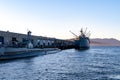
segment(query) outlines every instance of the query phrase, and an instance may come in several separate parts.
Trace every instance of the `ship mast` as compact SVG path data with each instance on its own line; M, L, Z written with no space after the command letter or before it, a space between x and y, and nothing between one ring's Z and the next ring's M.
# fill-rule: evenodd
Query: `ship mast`
M74 36L78 37L76 34L71 31L68 32L72 33Z

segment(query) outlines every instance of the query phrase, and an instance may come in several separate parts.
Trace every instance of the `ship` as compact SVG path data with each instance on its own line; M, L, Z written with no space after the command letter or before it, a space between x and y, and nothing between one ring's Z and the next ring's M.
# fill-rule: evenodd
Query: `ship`
M74 48L76 49L83 50L91 48L90 47L90 40L89 38L90 34L90 30L87 34L86 32L87 28L86 29L83 33L83 29L80 30L80 35L79 36L74 33L70 31L72 34L76 36L76 38L74 40Z
M60 51L60 49L56 48L46 48L42 49L36 48L6 48L2 47L1 49L0 47L0 60L5 60L12 59L16 59L29 57L33 57L41 55L51 54L56 53Z
M20 47L13 47L3 46L5 45L1 46L0 47L0 60L15 59L28 57L32 57L42 55L56 53L60 51L60 49L56 48L34 48L32 43L31 40L31 31L28 31L27 36L27 42L26 46L22 48Z

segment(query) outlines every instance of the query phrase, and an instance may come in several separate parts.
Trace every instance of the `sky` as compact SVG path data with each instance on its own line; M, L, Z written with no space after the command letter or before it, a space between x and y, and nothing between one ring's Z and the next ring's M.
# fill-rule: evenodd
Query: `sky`
M119 40L120 40L120 0L0 0L0 30L4 31L8 31L13 32L22 33L26 34L28 30L32 31L32 34L35 35L49 37L57 38L62 39L68 39L76 37L69 32L70 31L71 31L75 33L77 36L78 34L79 36L81 28L83 28L84 32L87 26L87 34L90 30L91 35L90 38L115 38Z

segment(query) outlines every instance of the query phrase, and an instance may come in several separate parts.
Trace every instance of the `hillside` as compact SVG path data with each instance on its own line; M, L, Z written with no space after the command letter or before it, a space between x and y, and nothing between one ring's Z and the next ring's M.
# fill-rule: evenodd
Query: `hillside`
M102 39L98 38L94 39L90 39L91 42L91 46L120 46L120 41L116 39L110 38L111 39L106 38Z

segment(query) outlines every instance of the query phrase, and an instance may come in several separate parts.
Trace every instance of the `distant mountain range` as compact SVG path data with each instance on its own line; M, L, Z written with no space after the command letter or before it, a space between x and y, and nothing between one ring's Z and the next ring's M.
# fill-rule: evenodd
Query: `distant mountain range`
M89 44L92 46L120 46L120 41L116 39L112 38L108 39L110 38L99 39L101 38L96 38L94 39L90 39L91 43Z

